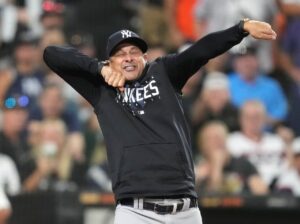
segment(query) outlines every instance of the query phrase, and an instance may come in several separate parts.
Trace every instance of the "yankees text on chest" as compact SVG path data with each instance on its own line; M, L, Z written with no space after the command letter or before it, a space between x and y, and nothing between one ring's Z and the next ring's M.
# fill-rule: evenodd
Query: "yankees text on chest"
M122 102L129 103L133 103L137 102L144 101L151 98L156 96L159 95L159 90L156 84L156 82L155 80L151 80L145 85L139 85L132 87L126 87L122 98Z

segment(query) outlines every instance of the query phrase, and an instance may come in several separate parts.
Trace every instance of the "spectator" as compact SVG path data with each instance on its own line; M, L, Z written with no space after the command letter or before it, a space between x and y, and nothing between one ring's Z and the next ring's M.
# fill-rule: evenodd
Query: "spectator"
M39 125L39 134L40 138L36 145L33 149L33 153L35 157L40 175L33 181L32 181L28 187L29 191L33 191L38 189L45 190L53 189L56 190L60 190L62 186L64 190L68 186L75 181L75 176L82 175L82 173L73 173L75 169L76 164L73 160L70 151L66 148L67 132L65 124L61 120L51 119L43 120ZM75 170L77 172L80 170Z
M45 0L42 5L42 13L40 17L40 21L43 29L45 31L53 29L63 29L64 25L64 6L62 3L58 3L54 1L49 0Z
M67 84L45 65L45 63L41 60L42 70L47 74L46 76L45 83L51 85L56 85L60 86L63 92L63 97L68 101L68 106L76 109L78 102L79 95L71 86ZM42 54L46 46L52 45L61 46L66 45L65 35L61 30L57 29L53 29L49 30L46 30L43 34L39 42L40 58L42 60ZM75 46L82 50L85 54L91 54L91 56L95 54L95 48L91 42L90 44L89 36L85 37L84 36L74 35L71 39L71 43Z
M96 55L96 49L93 36L91 34L85 33L77 33L73 35L70 40L70 44L75 48L76 48L82 53L90 57L95 57ZM46 45L44 46L48 46L50 45Z
M203 159L198 164L195 169L196 171L196 182L201 193L243 194L248 193L258 195L265 194L268 192L267 187L258 174L254 166L245 158L235 158L230 155L226 147L226 140L228 132L224 123L217 121L212 121L205 125L198 134L198 146Z
M266 111L264 105L258 101L248 101L241 107L240 114L240 121L241 131L230 134L228 140L228 148L231 154L236 157L246 157L256 168L266 184L272 188L274 182L278 176L282 168L286 166L287 162L286 158L284 157L286 153L286 146L281 138L275 134L267 133L264 129L266 122Z
M11 48L11 46L10 46L14 39L17 31L18 16L18 12L17 8L13 3L13 2L6 0L0 2L0 54L0 58L9 55Z
M1 163L0 170L0 189L4 190L6 194L13 195L20 193L21 189L21 186L19 174L15 165L11 158L6 155L0 153L0 165Z
M9 200L8 200L6 195L15 195L21 192L21 185L19 175L15 165L11 158L4 154L0 153L0 224L6 224L9 217L10 217L11 213L11 208Z
M300 0L278 0L279 6L284 17L285 21L284 31L281 39L279 39L277 48L278 52L277 56L277 66L282 69L287 76L287 92L290 104L290 108L289 113L287 117L287 125L292 128L296 136L300 136L300 126L299 122L300 116L300 105L299 107L300 96L299 92L300 86ZM282 75L282 71L279 75L279 79Z
M295 196L300 196L300 138L297 139L296 138L292 146L293 152L293 162L292 166L287 168L288 169L283 170L277 181L276 185L276 189L280 192L285 192L290 193Z
M8 89L10 85L12 80L11 73L11 66L9 62L7 61L2 63L1 62L0 73L0 104L3 105L4 103L5 97L7 90Z
M197 0L163 0L164 4L164 11L166 19L166 22L168 30L168 39L171 43L171 47L176 49L180 47L189 42L193 42L197 39L196 30L195 32L196 26L196 20L194 16L194 8L196 4Z
M1 153L10 157L16 165L23 187L33 174L35 170L35 164L29 152L29 148L25 138L24 139L23 133L28 115L27 108L28 110L28 98L25 96L18 97L13 96L6 99L2 108L3 110L3 126L0 132L0 153Z
M48 30L44 31L42 36L41 36L39 44L40 50L41 54L47 46L52 45L66 45L65 35L64 34L61 30L57 29L51 29L53 30ZM41 55L42 57L42 54Z
M195 11L198 25L196 31L198 34L198 36L203 36L209 33L217 31L228 27L237 21L242 18L249 18L264 21L272 24L277 11L276 4L274 0L250 0L240 0L236 1L228 0L198 0ZM271 42L267 42L254 40L253 38L248 38L243 40L240 44L232 48L230 51L232 53L243 51L243 49L250 47L256 47L258 50L258 58L262 63L261 67L264 73L270 73L273 67L272 54Z
M192 123L191 117L192 115L192 109L195 101L198 95L201 90L203 81L203 70L199 69L194 75L190 77L181 90L182 94L183 109L187 120L191 127Z
M39 55L38 40L29 33L24 33L20 38L16 44L14 52L15 62L16 71L11 71L10 78L9 86L7 89L6 95L11 95L17 93L21 95L26 95L29 97L31 105L29 106L34 106L37 99L43 88L44 82L44 73L40 70L40 66L38 57Z
M226 75L220 72L212 72L206 75L203 85L203 90L198 96L193 106L192 115L192 123L195 128L193 129L195 130L202 126L205 122L213 120L218 120L222 121L226 124L230 131L236 131L238 128L238 119L237 121L238 112L237 108L231 104L230 99L229 87L229 83Z
M240 108L247 100L260 100L264 105L266 109L267 113L267 123L270 127L285 119L287 114L287 100L278 82L260 73L259 67L258 60L255 53L255 49L249 48L245 54L240 54L235 56L233 63L234 73L229 74L230 88L230 92L233 104Z
M77 115L75 110L70 110L65 101L62 94L62 89L58 86L54 84L50 84L44 88L39 100L39 105L33 110L31 110L30 117L30 123L36 121L40 121L46 119L60 119L64 121L67 127L68 135L67 146L72 153L74 159L78 161L84 161L83 150L84 144L82 135L80 132L80 123Z
M96 115L92 114L89 118L85 123L84 127L84 131L83 131L85 139L85 154L86 162L90 165L98 165L103 163L106 159L106 154L105 150L106 150L104 142L104 138L101 129L98 124Z
M104 138L97 121L97 116L93 114L89 116L89 117L85 123L84 127L84 131L83 131L85 139L85 149L86 167L88 167L85 184L85 188L89 190L96 190L100 191L111 192L112 185L109 173L106 154L106 148L104 142Z
M148 59L149 61L153 61L159 57L165 56L167 52L166 51L164 47L160 45L156 45L158 46L152 46L148 49L147 56L148 54Z
M12 213L11 206L9 201L6 195L1 187L0 188L0 224L5 224L9 223L7 222Z
M139 9L139 17L140 21L139 32L142 38L144 38L149 44L149 46L166 46L168 40L167 39L167 25L164 18L163 1L165 0L148 0L144 1L140 1L138 11Z
M64 98L62 94L62 89L58 86L54 84L48 84L44 89L41 95L40 96L39 103L38 107L34 110L30 112L30 120L33 120L40 121L44 119L55 119L60 118L66 123L68 130L68 132L79 132L80 128L80 123L79 125L78 119L74 111L70 111L66 106L66 103Z

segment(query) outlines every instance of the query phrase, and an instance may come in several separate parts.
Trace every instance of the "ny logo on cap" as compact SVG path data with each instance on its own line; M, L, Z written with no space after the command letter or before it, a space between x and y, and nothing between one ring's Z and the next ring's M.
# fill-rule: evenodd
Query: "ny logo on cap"
M122 32L121 30L122 38L128 38L132 36L132 32L128 30L122 30Z

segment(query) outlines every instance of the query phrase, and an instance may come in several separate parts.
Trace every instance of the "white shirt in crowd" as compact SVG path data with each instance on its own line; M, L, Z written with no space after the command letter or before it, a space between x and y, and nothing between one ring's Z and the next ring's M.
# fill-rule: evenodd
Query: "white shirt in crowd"
M0 188L0 211L6 209L10 209L11 207L10 203L7 197L2 188Z
M280 191L287 191L291 192L294 196L300 196L300 174L295 170L297 169L290 168L288 169L286 169L278 179L276 185L276 189Z
M243 133L239 132L235 132L228 136L227 146L231 154L235 157L244 157L248 159L256 168L263 179L267 184L271 184L273 179L277 177L280 173L281 169L286 166L286 162L284 156L285 144L281 138L273 134L265 133L262 138L260 142L256 142L246 137Z
M280 175L276 184L276 189L280 191L286 191L291 193L296 196L300 196L300 174L297 170L297 168L294 163L294 165L293 166L283 170L282 171L281 175ZM298 162L299 164L300 146L300 137L299 137L295 139L294 140L292 144L292 150L294 154L295 158Z
M14 195L20 192L21 187L20 178L18 172L14 163L11 158L3 154L0 154L0 188L8 194L10 195Z

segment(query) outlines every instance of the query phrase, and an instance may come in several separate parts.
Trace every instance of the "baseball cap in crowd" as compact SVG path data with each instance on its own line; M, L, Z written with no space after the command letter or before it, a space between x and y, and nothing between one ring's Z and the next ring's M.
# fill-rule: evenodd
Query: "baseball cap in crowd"
M64 5L61 3L54 2L54 1L47 0L43 2L42 6L42 10L41 19L49 15L62 15L64 11Z
M300 138L296 138L293 142L292 145L292 150L295 156L296 155L300 155Z
M242 46L244 47L240 47L239 50L234 53L234 56L246 56L251 55L255 56L257 55L257 51L258 51L257 47L253 46Z
M107 43L106 56L109 57L113 55L115 53L116 47L122 43L131 43L135 45L140 48L143 53L144 53L147 51L148 47L146 42L137 34L129 30L121 30L114 33L110 36L109 37Z
M17 47L23 45L28 45L37 46L39 42L39 37L32 33L33 32L27 31L23 31L25 32L22 32L16 37L15 42L15 47Z
M203 86L204 89L210 89L208 90L217 89L227 89L229 88L229 84L227 76L224 73L220 72L212 72L208 73L204 81Z

